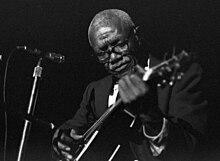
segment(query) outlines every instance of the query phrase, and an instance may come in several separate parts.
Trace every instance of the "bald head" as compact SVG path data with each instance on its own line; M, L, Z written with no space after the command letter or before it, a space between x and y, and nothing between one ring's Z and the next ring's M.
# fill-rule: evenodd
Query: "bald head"
M115 9L109 9L100 12L97 14L95 16L91 22L88 31L88 37L90 45L92 46L95 44L93 44L95 40L94 40L98 31L101 30L107 30L110 28L115 28L119 31L122 32L127 33L135 26L129 15L125 12L121 10Z

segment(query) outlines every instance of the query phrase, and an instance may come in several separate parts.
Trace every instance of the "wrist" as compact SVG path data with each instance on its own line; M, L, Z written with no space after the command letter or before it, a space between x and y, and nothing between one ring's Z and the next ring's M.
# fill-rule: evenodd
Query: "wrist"
M163 123L164 121L162 116L155 116L155 117L142 114L140 116L142 123L143 126L147 135L154 136L159 134L163 126Z
M149 128L148 126L143 125L143 132L144 136L147 136L145 137L155 139L161 136L161 134L162 136L164 132L167 131L167 121L164 117L163 120L162 125L160 129L158 127L155 131L155 128L153 131L153 128Z

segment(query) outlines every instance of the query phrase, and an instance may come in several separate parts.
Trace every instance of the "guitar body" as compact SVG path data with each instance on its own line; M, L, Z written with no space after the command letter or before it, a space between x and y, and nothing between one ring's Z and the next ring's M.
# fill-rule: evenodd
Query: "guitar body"
M130 116L123 112L116 113L114 113L102 126L98 134L92 142L88 149L85 152L79 160L80 161L108 161L112 156L118 146L118 150L115 154L112 160L113 161L120 161L124 160L129 161L134 161L134 160L130 146L128 140L132 139L131 132L132 128L129 128L129 124L134 120ZM76 153L77 154L78 153L74 152L74 157Z

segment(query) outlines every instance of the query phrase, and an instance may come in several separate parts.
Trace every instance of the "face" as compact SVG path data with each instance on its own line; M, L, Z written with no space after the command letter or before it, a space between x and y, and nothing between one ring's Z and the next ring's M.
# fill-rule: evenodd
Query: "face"
M123 31L120 31L120 29L115 27L101 27L95 32L94 36L94 40L93 47L97 60L101 63L103 63L108 72L112 74L116 77L119 78L130 72L133 68L135 64L135 59L131 56L131 52L132 42L128 36L129 34Z

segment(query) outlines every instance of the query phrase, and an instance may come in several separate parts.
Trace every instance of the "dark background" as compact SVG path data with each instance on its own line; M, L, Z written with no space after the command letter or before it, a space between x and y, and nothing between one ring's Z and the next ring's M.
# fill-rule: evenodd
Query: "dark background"
M208 112L208 126L207 135L210 136L210 142L213 143L213 159L218 152L216 148L220 142L219 109L219 88L218 81L220 80L219 73L219 32L220 24L219 5L219 1L191 0L172 0L168 1L160 0L141 0L137 1L125 0L108 0L104 1L100 0L84 0L78 1L62 0L6 0L8 1L1 0L0 5L0 54L3 56L0 62L1 78L0 87L2 92L3 86L3 76L7 58L11 50L19 45L25 45L45 51L53 51L65 55L66 59L65 64L57 64L50 62L43 62L43 74L41 83L35 112L35 116L49 122L59 125L71 117L76 111L81 100L84 89L89 82L100 78L106 74L102 66L98 64L89 56L92 52L87 40L87 30L90 22L94 15L101 10L109 8L118 8L127 11L131 16L137 25L141 26L141 34L144 40L144 43L147 48L146 52L150 52L157 56L161 56L163 53L172 51L173 46L197 53L199 57L198 59L204 70L204 93L210 104ZM22 120L18 113L25 112L27 108L33 80L32 75L34 66L36 65L38 59L26 52L21 51L17 51L13 53L9 62L6 86L6 98L8 114L8 134L7 155L8 161L15 161L20 141L23 124ZM27 147L26 160L39 161L46 161L50 160L50 143L53 131L46 126L37 123L33 123ZM3 145L4 130L4 116L1 110L1 125L0 129L1 139L1 145ZM3 146L1 146L0 156L2 161ZM0 91L2 99L3 94Z

